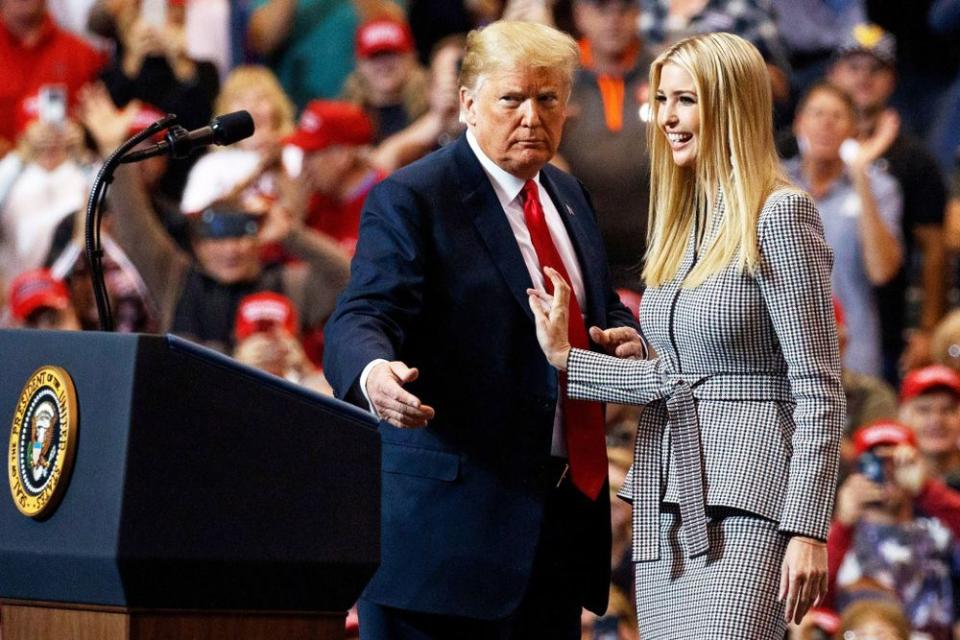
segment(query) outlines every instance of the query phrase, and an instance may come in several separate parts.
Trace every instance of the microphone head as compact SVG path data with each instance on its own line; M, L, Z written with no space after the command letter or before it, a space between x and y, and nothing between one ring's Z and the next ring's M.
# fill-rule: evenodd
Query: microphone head
M248 111L237 111L212 118L209 125L213 135L213 143L219 145L228 145L249 137L254 133L254 122Z

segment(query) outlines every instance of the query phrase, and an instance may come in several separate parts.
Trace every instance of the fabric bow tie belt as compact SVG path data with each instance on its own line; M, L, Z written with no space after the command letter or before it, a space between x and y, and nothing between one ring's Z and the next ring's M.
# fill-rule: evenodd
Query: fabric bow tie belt
M687 554L690 559L707 552L709 546L707 531L706 497L699 422L695 400L735 401L776 401L793 402L789 382L785 376L779 375L719 373L715 374L691 374L667 373L654 399L666 400L671 446L676 473L680 515ZM633 508L639 511L639 522L642 528L641 539L654 542L647 554L640 550L638 560L655 559L659 549L659 472L655 481L648 484L647 490L641 489ZM660 448L642 447L637 460L638 469L659 469Z

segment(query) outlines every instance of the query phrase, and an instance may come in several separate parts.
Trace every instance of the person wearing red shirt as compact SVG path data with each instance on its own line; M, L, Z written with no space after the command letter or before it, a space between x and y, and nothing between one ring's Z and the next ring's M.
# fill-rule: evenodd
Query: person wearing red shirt
M301 117L296 131L286 139L287 149L284 153L287 174L294 178L301 172L304 183L311 191L305 219L307 226L332 237L352 256L359 232L360 213L370 189L386 176L383 172L370 166L363 152L365 146L373 142L373 126L366 114L359 107L347 102L315 100L308 104Z
M46 0L0 0L0 155L4 154L13 144L17 136L29 121L37 117L38 96L42 88L48 85L59 85L65 90L68 105L75 105L78 89L95 77L105 61L105 57L82 40L55 25L46 8Z
M916 629L938 639L950 637L950 627L956 619L951 586L960 576L952 560L960 534L960 494L938 479L929 477L918 452L916 435L909 427L893 420L881 420L861 428L854 434L853 443L861 465L860 473L851 474L838 490L836 514L828 535L829 587L825 605L836 608L866 581L874 581L897 595Z

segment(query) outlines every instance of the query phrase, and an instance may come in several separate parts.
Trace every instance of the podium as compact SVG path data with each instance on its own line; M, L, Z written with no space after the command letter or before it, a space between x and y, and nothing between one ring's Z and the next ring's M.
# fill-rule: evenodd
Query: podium
M69 375L75 389L74 460L58 479L53 508L34 518L20 512L13 488L0 491L0 602L3 640L267 639L343 638L344 612L354 603L379 563L380 443L375 420L367 413L240 364L227 357L172 336L0 330L0 416L9 477L17 477L17 453L34 464L58 450L30 437L36 418L23 425L20 446L11 435L24 411L42 412L42 398L24 388L37 368L51 364Z

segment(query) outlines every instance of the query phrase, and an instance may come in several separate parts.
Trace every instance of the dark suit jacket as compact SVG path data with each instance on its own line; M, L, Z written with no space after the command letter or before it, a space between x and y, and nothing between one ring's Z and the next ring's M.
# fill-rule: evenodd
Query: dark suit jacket
M370 192L361 220L360 235L349 284L326 328L324 370L337 395L367 408L357 383L364 367L374 359L400 360L420 369L420 378L407 389L437 410L435 419L424 429L397 429L382 421L382 563L364 596L380 604L409 610L488 619L504 618L518 606L527 586L539 536L547 487L541 471L549 458L559 379L539 348L525 290L532 284L516 241L491 184L463 136L457 142L393 174ZM637 326L610 286L605 255L589 200L577 180L549 165L541 171L541 179L563 218L578 254L588 299L584 307L589 324ZM592 533L582 546L584 604L594 610L604 610L609 586L609 504L604 491L598 501Z

